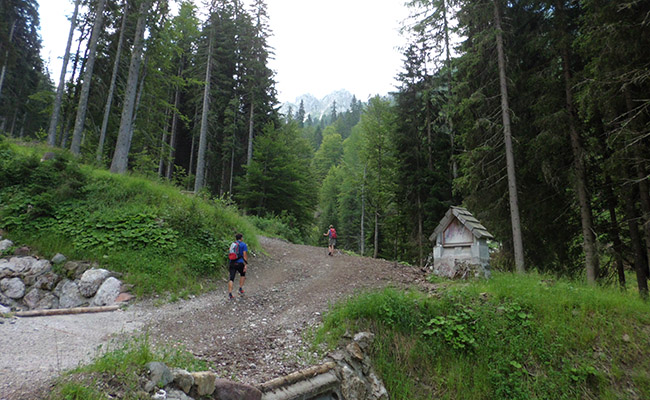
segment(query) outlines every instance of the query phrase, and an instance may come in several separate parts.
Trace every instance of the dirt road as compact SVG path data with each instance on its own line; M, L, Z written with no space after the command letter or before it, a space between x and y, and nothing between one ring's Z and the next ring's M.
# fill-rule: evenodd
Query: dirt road
M419 269L396 265L392 262L345 255L337 252L333 257L328 256L326 248L296 245L275 239L259 238L265 254L251 258L247 276L245 296L232 300L226 299L226 281L206 294L192 299L155 307L151 300L139 302L122 311L108 313L26 318L0 324L0 400L20 400L33 398L34 390L29 388L36 382L39 390L46 386L48 380L65 370L90 360L100 346L106 346L115 335L148 333L154 345L183 346L199 358L209 361L220 376L252 384L257 384L322 361L310 354L302 338L306 330L319 324L329 305L364 289L392 285L413 285L425 279Z

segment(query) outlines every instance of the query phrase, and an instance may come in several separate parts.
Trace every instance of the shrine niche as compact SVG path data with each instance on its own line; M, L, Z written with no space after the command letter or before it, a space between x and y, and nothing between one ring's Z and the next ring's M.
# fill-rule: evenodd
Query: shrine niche
M489 277L490 273L489 266L489 250L487 241L494 238L481 223L466 209L462 207L451 207L440 222L429 239L434 242L433 255L433 273L440 276L452 278L465 278L471 276L477 276Z

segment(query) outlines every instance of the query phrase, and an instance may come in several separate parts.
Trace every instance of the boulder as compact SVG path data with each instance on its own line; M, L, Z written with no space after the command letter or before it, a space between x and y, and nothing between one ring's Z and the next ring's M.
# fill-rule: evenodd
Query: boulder
M116 299L120 293L121 282L117 279L113 277L108 277L101 285L97 291L95 296L92 301L93 306L101 306L110 305L114 304Z
M6 296L12 299L18 299L22 298L25 294L25 286L23 282L20 278L14 277L16 278L7 278L0 280L0 289L4 294Z
M45 290L51 291L55 288L57 283L60 281L61 277L55 273L50 271L42 275L38 276L35 283L34 282L34 287Z
M221 400L260 400L262 397L262 392L258 389L254 387L240 383L224 379L217 379L215 383L214 398Z
M173 389L171 389L167 392L167 396L166 399L169 400L195 400L190 397L181 391Z
M91 297L95 295L100 287L103 283L111 274L108 270L102 269L89 269L82 274L79 283L79 290L82 295L86 297Z
M170 369L163 363L159 362L151 362L146 365L148 372L148 381L144 386L145 391L150 392L157 387L163 388L167 385L172 382L174 378L172 373Z
M81 295L78 288L77 284L73 281L68 280L62 280L54 291L60 293L59 298L59 306L62 308L71 308L78 307L83 305L88 304L88 300Z
M33 288L27 292L23 299L24 303L30 308L28 309L36 309L43 296L42 291L37 288Z
M188 371L181 369L177 368L172 370L174 378L174 383L182 390L187 394L191 389L194 384L194 379L192 375Z
M194 385L193 389L195 389L196 393L199 397L204 396L210 395L215 392L216 385L216 381L217 377L215 373L209 371L193 372L192 374L194 381Z
M0 304L0 314L7 314L11 312L11 308L9 307L3 306L5 305Z
M36 309L54 309L59 308L59 301L57 297L53 293L49 291L44 291L41 298L35 308Z
M23 246L16 249L15 248L14 255L19 256L27 256L30 254L31 250L29 247Z
M64 263L67 259L65 256L59 253L58 253L52 258L51 262L56 265Z
M0 241L0 251L4 251L14 246L14 243L10 240L6 239Z

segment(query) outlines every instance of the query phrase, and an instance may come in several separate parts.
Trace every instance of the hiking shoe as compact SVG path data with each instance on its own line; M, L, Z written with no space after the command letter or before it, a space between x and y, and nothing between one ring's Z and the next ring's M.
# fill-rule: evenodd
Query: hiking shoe
M233 300L234 298L235 297L231 294L233 293L229 293L228 295L230 300Z
M244 291L242 287L240 287L239 289L239 293L242 297L244 295Z

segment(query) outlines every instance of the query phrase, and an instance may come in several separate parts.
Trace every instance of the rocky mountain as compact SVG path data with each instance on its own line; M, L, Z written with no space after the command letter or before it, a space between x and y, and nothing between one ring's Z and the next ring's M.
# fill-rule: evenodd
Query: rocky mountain
M295 116L299 109L302 100L306 115L311 115L313 119L319 119L326 114L331 113L335 101L337 112L342 112L348 110L353 96L351 93L343 89L331 93L319 99L310 94L305 94L296 98L294 102L287 102L283 104L280 109L280 112L286 115L291 109L291 113Z

